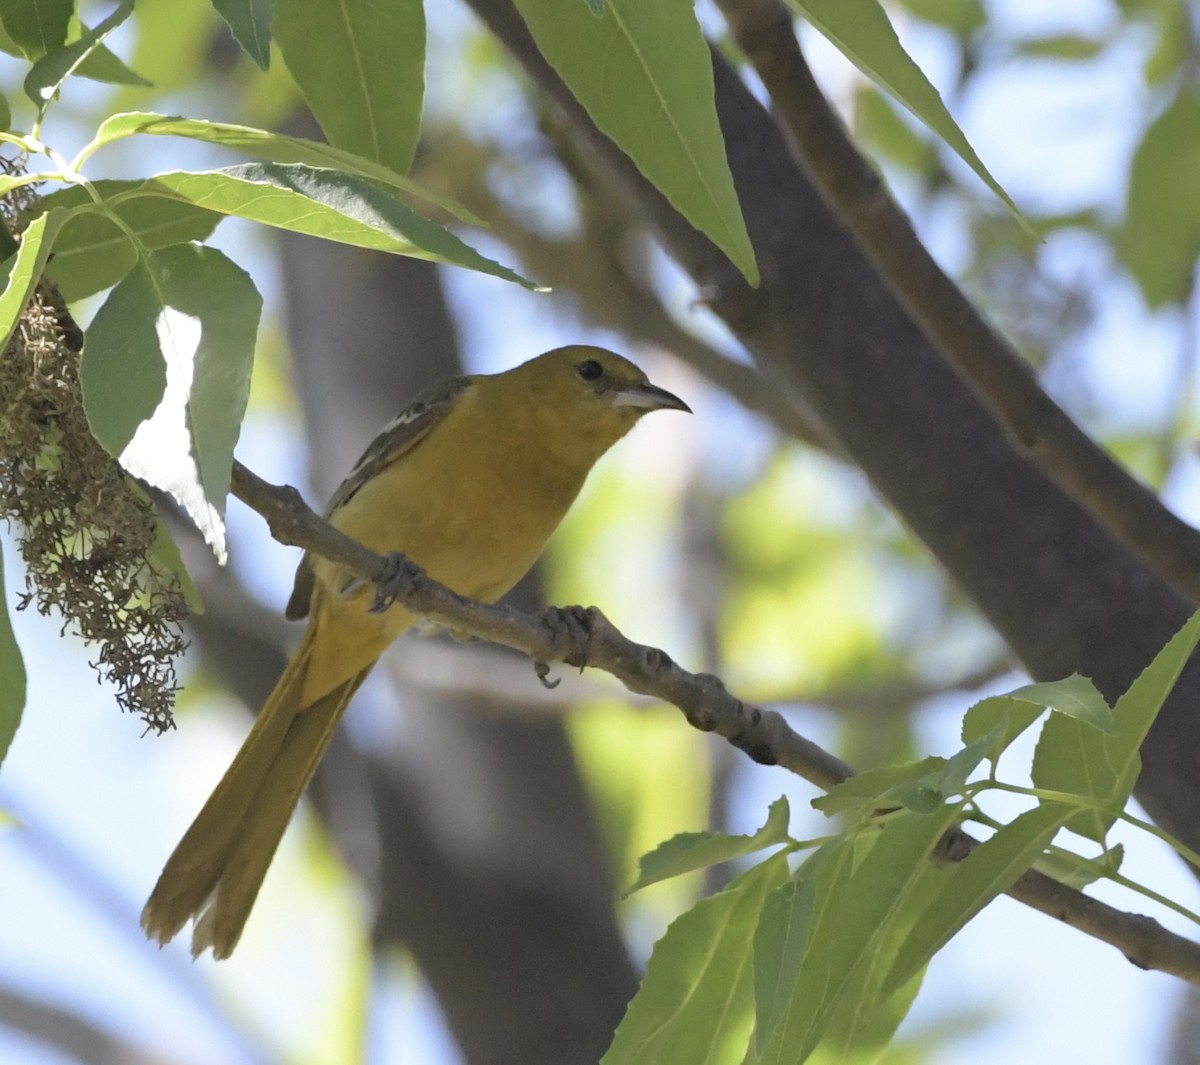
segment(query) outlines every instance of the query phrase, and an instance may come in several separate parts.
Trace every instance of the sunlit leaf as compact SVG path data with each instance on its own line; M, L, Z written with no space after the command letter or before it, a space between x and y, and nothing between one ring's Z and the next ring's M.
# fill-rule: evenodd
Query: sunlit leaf
M995 736L989 756L993 761L997 760L1007 747L1046 712L1046 708L1030 701L1021 701L1006 695L988 697L973 705L964 716L961 739L969 746L985 736Z
M765 824L753 835L730 835L713 832L691 832L677 835L641 858L639 878L629 890L629 894L659 881L698 869L721 863L775 845L788 841L789 806L784 796L772 803Z
M766 900L755 936L754 953L754 982L756 1017L754 1037L757 1053L762 1051L788 1008L805 958L819 893L822 905L827 905L832 898L831 883L848 875L852 865L853 840L843 836L825 844L808 857L792 878L775 890Z
M115 10L93 29L83 33L78 40L49 52L35 62L26 77L24 87L26 94L40 108L57 93L63 82L72 73L93 53L98 49L106 36L129 17L133 10L133 0L122 0Z
M788 875L787 857L778 854L745 873L722 892L702 901L672 923L661 940L656 944L641 985L601 1062L605 1065L739 1065L745 1053L753 1019L752 952L754 933L766 898Z
M988 840L973 849L962 862L958 863L940 891L927 900L920 918L906 940L885 982L885 990L895 990L917 973L973 917L990 901L1008 889L1032 865L1071 815L1071 808L1063 804L1045 803L1020 815L1009 824L1002 827Z
M891 766L884 766L862 772L836 785L825 794L812 800L812 806L829 816L839 813L856 812L868 812L877 808L899 803L899 794L912 794L914 789L925 787L937 788L947 764L946 758L931 756L922 760Z
M395 0L387 4L331 3L325 0L277 0L273 29L285 63L305 99L330 141L405 174L409 169L419 136L424 92L425 18L421 0Z
M938 784L938 791L947 797L960 793L973 773L992 753L1004 732L1004 725L998 725L992 732L985 734L962 748L948 759Z
M1109 804L1114 810L1125 806L1141 767L1139 748L1182 669L1200 640L1200 611L1192 617L1138 677L1112 710L1118 731L1110 736L1063 715L1052 714L1044 727L1035 752L1032 774L1035 787L1077 795ZM1092 810L1077 812L1067 826L1085 837L1102 842L1115 817L1113 812Z
M758 1060L765 1065L780 1065L804 1060L827 1033L863 980L863 968L871 966L880 946L897 924L904 926L923 907L927 859L947 829L957 820L957 808L944 806L932 813L905 813L891 819L877 835L866 854L853 867L845 860L817 872L817 889L804 957L788 1003Z
M87 331L81 373L85 407L94 434L130 473L170 493L190 515L220 560L224 561L224 507L230 481L230 464L246 401L261 299L247 274L216 250L196 245L178 245L151 253L114 288Z
M1040 708L1048 708L1057 713L1080 720L1105 733L1112 734L1116 732L1112 711L1103 697L1090 679L1076 673L1060 681L1033 683L1019 687L1008 694L1008 698L1021 702L1029 703Z
M1087 858L1059 847L1052 846L1035 861L1033 868L1076 890L1081 890L1097 880L1114 875L1120 870L1125 854L1123 845L1118 844L1109 848L1097 858Z
M136 264L137 252L124 230L103 213L93 210L75 210L55 239L53 259L47 264L47 273L58 285L64 297L70 301L96 293L117 283ZM206 239L223 216L185 201L156 196L123 196L141 186L139 181L102 181L93 182L93 188L144 246L151 249ZM43 208L78 208L92 205L92 199L81 186L71 186L42 197Z
M17 253L0 266L5 272L5 289L0 294L0 352L4 349L17 325L20 317L42 274L51 251L54 238L68 216L67 212L60 209L52 209L38 216L24 229Z
M944 140L1010 209L1023 224L1029 227L1012 199L986 168L945 106L938 92L903 48L879 0L790 0L792 6L873 81L885 89Z
M434 204L467 223L482 227L484 223L460 205L423 187L411 179L380 163L324 142L289 136L245 126L142 112L128 112L111 116L102 122L85 152L85 156L109 143L133 134L144 134L182 137L230 148L264 161L284 164L301 163L354 175Z
M370 183L348 174L301 165L258 164L254 163L213 171L164 173L145 181L136 192L143 195L159 195L183 200L222 214L235 215L284 229L362 247L461 266L512 281L531 289L536 286L511 270L479 254L444 227L421 216Z
M641 171L693 225L714 240L752 283L757 284L758 272L728 165L715 107L711 56L690 0L607 0L600 18L578 0L514 0L542 52L592 118L596 125L625 151Z

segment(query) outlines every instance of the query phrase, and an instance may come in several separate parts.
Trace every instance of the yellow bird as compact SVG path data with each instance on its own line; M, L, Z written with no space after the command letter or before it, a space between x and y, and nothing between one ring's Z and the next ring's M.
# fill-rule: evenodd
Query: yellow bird
M373 442L333 496L326 515L334 526L378 553L402 552L459 594L488 602L503 596L530 569L581 488L593 464L649 410L690 410L682 400L655 385L630 361L596 346L569 346L550 351L504 373L458 377L427 392L393 420ZM196 957L208 947L218 959L228 957L236 945L281 837L349 702L385 648L416 620L399 605L377 614L370 611L374 591L332 562L305 554L286 611L288 618L310 617L306 633L233 762L166 863L141 917L146 935L165 944L195 915L192 951Z

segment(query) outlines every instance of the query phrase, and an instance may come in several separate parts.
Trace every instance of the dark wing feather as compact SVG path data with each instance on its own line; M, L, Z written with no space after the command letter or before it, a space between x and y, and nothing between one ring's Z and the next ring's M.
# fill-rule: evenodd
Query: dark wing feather
M473 380L464 375L439 384L423 393L385 427L367 448L333 495L325 512L327 518L352 498L364 484L411 450L443 419ZM292 593L285 610L285 616L291 620L303 619L308 614L315 583L315 575L311 558L306 552L297 569Z

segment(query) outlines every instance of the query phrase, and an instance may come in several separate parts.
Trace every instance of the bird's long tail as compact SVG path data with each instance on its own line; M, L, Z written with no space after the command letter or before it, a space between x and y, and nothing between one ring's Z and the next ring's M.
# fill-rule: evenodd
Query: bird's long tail
M306 706L301 696L320 625L313 623L265 704L236 757L167 862L142 912L142 925L147 935L165 945L193 915L197 918L192 945L193 956L211 947L216 958L227 958L236 945L275 852L300 797L314 773L348 703L369 672L370 665Z

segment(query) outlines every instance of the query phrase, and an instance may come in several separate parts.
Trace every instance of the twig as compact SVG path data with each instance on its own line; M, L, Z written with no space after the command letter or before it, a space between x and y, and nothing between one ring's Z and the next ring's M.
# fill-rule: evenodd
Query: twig
M398 597L408 611L461 632L524 652L538 663L559 662L602 669L616 677L632 692L656 697L679 708L693 727L718 734L761 764L780 765L824 790L854 775L850 766L793 730L779 713L750 706L732 696L718 676L692 673L675 664L664 651L629 641L594 607L577 616L588 628L586 648L570 637L570 627L556 623L560 610L534 616L503 606L482 604L463 597L421 574L408 579ZM1160 970L1200 985L1200 945L1170 931L1149 917L1126 913L1030 870L1008 891L1011 897L1117 948L1138 967ZM264 517L279 542L313 551L379 585L394 572L395 565L338 531L309 509L295 488L268 484L237 461L233 462L232 493ZM946 851L960 860L976 843L958 829Z
M1163 507L1154 492L1123 469L1040 388L1033 374L1012 346L996 332L932 258L877 174L858 151L810 73L795 35L792 16L779 0L717 0L736 41L764 83L780 121L818 187L916 321L991 410L1019 447L1117 536L1168 580L1200 602L1200 533Z

